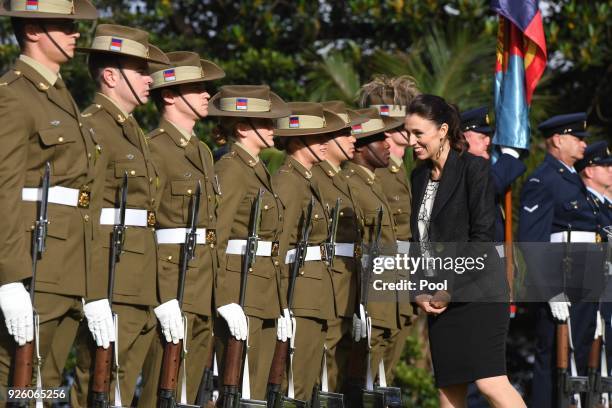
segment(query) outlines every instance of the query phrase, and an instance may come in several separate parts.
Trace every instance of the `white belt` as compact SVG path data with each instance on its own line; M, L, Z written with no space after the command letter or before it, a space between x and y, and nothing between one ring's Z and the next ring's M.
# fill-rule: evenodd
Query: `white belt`
M498 244L500 245L496 245L495 248L497 251L500 258L505 258L505 245L503 244Z
M410 244L410 242L408 241L404 241L398 240L397 243L397 252L400 254L409 254Z
M228 241L226 250L226 254L241 255L246 254L247 240L233 239ZM258 241L257 246L256 256L268 256L268 257L272 255L272 249L274 242L268 241Z
M78 205L79 193L79 189L68 188L59 186L49 187L48 198L48 202L51 203L76 207ZM41 201L42 197L42 188L22 188L22 201Z
M352 258L354 257L354 252L355 244L353 243L336 243L335 246L335 256L347 257Z
M130 226L136 226L145 227L148 225L147 220L147 210L139 209L126 209L125 214L125 225ZM117 208L103 208L101 212L100 219L100 225L116 225L120 223L120 210Z
M310 246L306 248L306 253L304 261L322 260L321 253L321 246ZM290 264L294 262L296 254L296 250L295 248L288 251L286 255L285 264Z
M571 231L571 242L593 243L597 242L596 239L596 232L580 231ZM555 233L550 235L550 243L562 243L567 241L568 231L564 231Z
M185 242L186 236L190 229L186 228L171 228L167 229L160 229L156 230L157 244L180 244ZM196 244L206 244L206 233L207 229L203 228L196 228Z

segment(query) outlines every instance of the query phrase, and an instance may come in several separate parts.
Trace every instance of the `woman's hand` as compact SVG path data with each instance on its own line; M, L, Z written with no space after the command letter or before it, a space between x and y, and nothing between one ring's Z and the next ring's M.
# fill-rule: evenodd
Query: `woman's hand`
M435 292L430 301L431 306L436 309L446 309L449 303L451 298L449 293L443 290L439 290Z
M438 315L446 310L447 304L445 305L440 304L440 301L435 299L434 296L427 294L420 294L415 299L416 304L424 311L428 314L433 315Z

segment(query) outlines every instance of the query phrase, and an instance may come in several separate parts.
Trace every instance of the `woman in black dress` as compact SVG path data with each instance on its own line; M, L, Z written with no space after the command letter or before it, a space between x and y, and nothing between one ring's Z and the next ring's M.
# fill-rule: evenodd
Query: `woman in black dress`
M420 95L414 99L408 109L405 124L415 156L422 162L413 172L411 178L413 195L411 225L419 256L426 257L477 259L472 270L459 269L457 262L449 271L435 265L419 270L415 276L418 283L422 280L432 283L448 283L443 290L417 291L413 294L415 303L429 315L429 337L436 384L440 390L440 404L441 408L466 407L467 384L474 382L493 407L521 408L526 406L520 395L511 385L506 375L505 348L509 322L508 289L500 259L493 245L495 217L494 189L488 161L467 152L467 144L460 130L460 118L457 110L442 98L432 95Z

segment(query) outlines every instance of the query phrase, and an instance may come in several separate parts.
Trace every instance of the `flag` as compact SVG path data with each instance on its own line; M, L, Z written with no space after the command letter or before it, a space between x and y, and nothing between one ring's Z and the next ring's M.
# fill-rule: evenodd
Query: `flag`
M383 116L389 116L389 106L387 105L381 105L380 108L380 115Z
M38 10L39 2L38 0L26 0L26 11L34 11Z
M496 131L493 140L494 144L519 148L528 149L530 140L529 111L534 91L546 67L547 59L546 44L542 16L538 6L538 0L492 0L491 6L494 11L499 14L499 24L497 42L494 95L496 118Z
M360 124L356 124L358 125L353 125L351 129L353 135L356 134L362 133L363 131L362 125Z
M299 128L300 126L299 116L291 116L289 119L289 128Z
M237 98L236 101L236 110L248 110L248 99L246 98Z
M175 69L169 69L164 71L163 72L164 82L167 82L176 81Z
M112 37L109 49L112 51L122 52L121 51L123 39L113 38Z

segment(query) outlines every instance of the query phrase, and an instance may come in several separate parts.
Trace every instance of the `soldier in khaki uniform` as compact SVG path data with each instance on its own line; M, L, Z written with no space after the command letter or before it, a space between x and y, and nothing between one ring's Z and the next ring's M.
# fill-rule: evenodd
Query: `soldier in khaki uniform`
M295 253L295 247L301 238L302 225L311 197L315 199L311 221L311 229L305 263L296 279L292 311L296 319L295 351L293 357L293 378L295 385L295 399L310 401L320 373L328 322L336 318L332 272L322 258L321 244L327 239L329 226L329 214L325 206L326 202L313 178L311 170L314 165L325 158L329 134L345 128L346 124L344 120L330 111L324 111L322 104L297 102L289 103L292 115L278 120L274 134L279 137L279 146L288 153L285 161L273 178L273 182L285 207L285 214L281 244L281 253L284 257L283 278L283 286L287 289Z
M92 267L104 292L108 289L109 250L113 225L117 223L120 191L124 174L128 176L128 188L124 250L116 269L112 309L118 316L118 328L119 382L122 399L129 405L133 397L136 381L151 343L154 339L157 315L163 328L169 326L174 329L173 337L182 337L182 318L177 304L169 301L158 306L156 271L157 250L154 231L159 181L157 169L153 163L147 140L131 112L140 104L146 103L152 78L147 74L148 62L168 63L168 59L160 50L148 43L148 34L140 30L122 26L103 24L98 26L91 47L81 50L89 53L89 67L91 76L95 79L98 90L93 103L82 115L100 139L107 157L103 186L99 186L104 199L94 236L95 254ZM77 342L77 361L76 376L71 395L71 406L88 406L87 401L95 346L82 330ZM115 386L116 379L114 373L110 389Z
M49 223L45 251L38 263L35 287L35 308L40 320L38 341L43 362L43 387L58 387L66 359L54 359L51 349L56 342L64 349L71 347L83 314L82 298L95 293L89 277L93 215L89 201L100 198L89 194L96 175L97 142L81 122L80 113L59 72L61 66L73 57L78 36L75 20L95 20L98 12L88 0L78 0L61 3L41 0L33 4L15 1L0 3L0 16L11 17L16 38L22 52L13 67L0 78L1 154L0 182L2 186L0 206L5 212L0 228L0 304L2 311L0 337L0 400L7 396L5 388L11 385L11 360L17 346L33 340L33 312L29 294L25 287L31 280L32 272L31 252L32 233L38 214L41 184L46 162L50 162L50 179L48 215ZM99 320L111 321L110 309L102 305L98 311Z
M151 67L153 99L162 115L158 128L148 135L150 148L160 173L161 197L157 213L158 273L158 291L161 303L177 300L182 245L185 241L192 199L196 191L197 183L201 183L201 198L197 225L198 233L195 258L189 262L182 309L187 321L187 334L188 360L184 360L187 370L187 402L194 403L203 372L202 363L207 359L212 339L212 317L211 312L213 276L218 262L216 248L216 207L218 194L211 150L194 134L194 127L197 121L207 116L209 95L205 88L205 82L225 77L225 73L214 63L201 59L196 53L181 51L166 53L171 65ZM158 330L160 341L153 341L143 368L143 391L138 406L150 407L155 405L164 350L164 342L173 341Z
M329 391L341 392L343 388L343 380L346 374L348 359L352 343L352 317L355 310L358 279L358 263L354 256L356 245L360 245L360 227L357 221L360 217L345 177L340 174L342 163L353 158L355 137L351 135L351 126L364 123L367 119L346 108L344 102L338 101L322 102L323 107L341 117L347 123L345 128L328 136L329 141L326 159L312 167L312 179L318 185L325 207L331 210L335 206L337 198L341 199L339 211L335 256L332 267L335 306L338 317L327 322L327 332L325 341Z
M385 131L386 140L389 145L390 154L389 165L385 168L378 168L375 172L385 194L392 211L396 229L396 235L399 254L409 254L409 242L412 236L410 229L411 199L411 192L409 178L403 160L409 141L403 122L406 114L406 106L420 93L412 79L406 75L392 78L378 77L361 87L359 100L362 107L373 107L377 108L381 116L398 119L398 127ZM385 353L384 360L387 382L392 382L394 375L394 369L398 363L410 330L410 324L412 313L406 298L400 305L400 312L402 317L401 330L392 332Z
M397 127L399 120L380 116L375 108L357 110L359 114L368 117L368 121L360 125L352 126L352 133L357 139L354 157L345 167L342 173L346 176L356 203L361 210L363 230L362 241L367 251L367 246L373 242L378 208L382 206L383 214L381 236L381 255L395 256L397 249L397 243L395 222L392 216L393 212L381 185L378 181L375 172L376 168L386 168L389 163L389 148L384 132ZM367 306L367 311L372 321L371 346L371 361L372 375L374 379L379 370L379 364L389 345L389 340L395 332L401 328L400 306L398 302L397 294L387 292L384 299L377 301L370 301ZM395 281L400 278L393 271L388 271L383 275L377 275L377 279L381 277L388 281ZM362 327L355 336L365 337L365 328ZM359 315L362 326L366 325L364 319ZM374 293L370 287L370 300Z
M270 175L259 156L262 150L272 146L273 119L288 115L289 111L285 102L266 86L246 85L222 86L220 90L209 102L209 115L220 117L219 134L231 143L230 151L215 164L221 193L217 213L217 235L220 264L214 288L214 300L219 317L214 322L215 350L220 373L224 373L226 344L231 335L244 341L247 336L247 315L248 319L248 349L251 398L265 400L268 375L275 347L276 330L275 321L286 308L286 295L280 288L280 262L278 244L284 218L283 206L272 184ZM239 307L241 269L248 233L251 206L260 189L264 189L261 204L261 214L257 255L248 277L244 308ZM288 323L284 317L279 320L279 325Z

